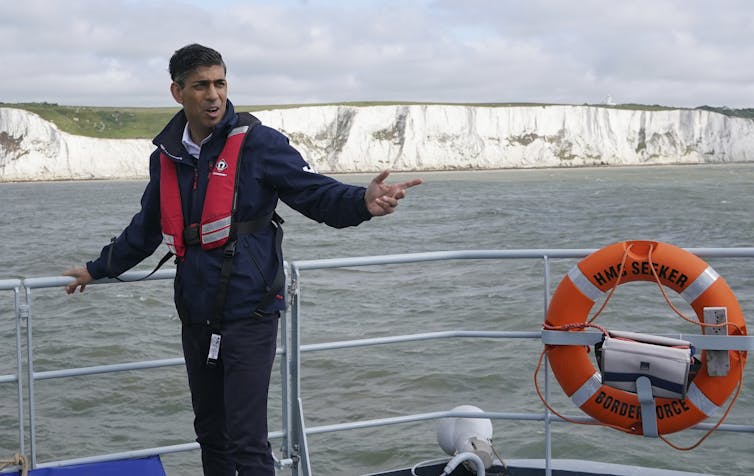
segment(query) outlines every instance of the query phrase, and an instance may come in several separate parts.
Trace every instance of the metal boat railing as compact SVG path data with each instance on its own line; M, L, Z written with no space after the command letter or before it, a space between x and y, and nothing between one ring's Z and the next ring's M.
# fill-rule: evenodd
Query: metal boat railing
M454 417L467 417L525 421L541 421L544 425L545 449L543 457L548 475L552 456L551 424L562 420L543 407L541 412L523 413L489 412L469 414L455 411L421 413L363 421L354 421L307 427L303 412L300 372L303 354L425 340L465 338L504 339L541 339L541 331L478 331L454 330L310 344L302 344L301 323L304 307L301 297L305 271L455 260L541 260L543 281L542 316L544 320L551 293L550 261L554 259L581 258L596 250L590 249L524 249L519 250L465 250L314 260L303 260L286 263L287 287L287 308L281 319L279 356L281 377L281 429L270 433L270 439L280 441L280 456L276 462L279 470L290 471L291 476L312 475L307 439L310 435ZM0 375L0 385L16 384L18 403L18 452L23 455L29 454L31 468L55 467L198 450L198 444L193 442L51 461L39 462L37 456L37 434L35 381L177 366L184 365L183 357L38 372L34 370L33 321L32 293L34 289L62 287L72 279L65 277L30 278L0 280L0 292L13 292L16 348L16 374ZM735 258L754 259L754 248L687 248L693 253L703 258ZM122 275L123 281L173 279L175 270L159 270L148 278L146 271L132 271ZM754 425L723 424L717 430L749 433L754 433ZM550 377L545 370L543 387L545 398L549 396ZM103 280L99 283L129 285L118 280ZM702 430L712 428L713 424L703 423L694 427ZM568 419L587 421L589 417L575 416ZM26 355L21 351L25 339Z

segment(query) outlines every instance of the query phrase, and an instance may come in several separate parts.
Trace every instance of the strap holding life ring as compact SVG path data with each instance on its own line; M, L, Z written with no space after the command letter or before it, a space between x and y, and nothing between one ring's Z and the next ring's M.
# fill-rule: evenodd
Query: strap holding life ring
M704 261L692 253L667 243L648 241L628 241L612 244L589 255L571 269L556 289L547 311L545 327L560 328L587 322L589 312L596 302L619 284L635 281L656 281L681 295L692 308L701 323L705 307L726 307L727 311L729 335L746 335L745 321L738 301L726 282ZM565 392L580 409L600 422L638 436L642 434L641 405L636 394L602 384L600 373L591 362L586 347L574 345L547 345L546 350L552 371ZM689 388L685 399L655 398L655 404L658 434L672 433L691 427L715 413L740 384L746 353L738 351L729 351L730 369L726 376L710 376L707 369L707 359L702 355L702 365Z

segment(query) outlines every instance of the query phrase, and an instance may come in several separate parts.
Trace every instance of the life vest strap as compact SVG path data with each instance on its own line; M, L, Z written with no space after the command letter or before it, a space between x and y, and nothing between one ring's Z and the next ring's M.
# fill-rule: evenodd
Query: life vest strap
M143 277L138 279L128 281L139 281L146 280L158 271L169 259L175 255L174 248L172 248L172 241L169 246L170 250L163 256L155 267L150 273ZM111 275L111 267L113 248L117 237L113 237L109 246L107 262L107 276ZM122 279L117 276L113 276L114 279L121 282L128 282L126 280Z
M266 228L272 220L273 214L271 213L266 216L258 219L235 223L233 224L235 231L231 231L236 237L242 235L256 233ZM195 246L201 244L200 231L200 227L198 223L192 223L184 228L183 234L184 244L187 246ZM172 244L172 241L167 244Z
M195 246L200 244L199 229L199 223L192 223L185 227L183 231L183 240L185 246ZM169 245L171 243L166 241Z
M246 234L251 234L262 230L268 226L272 222L278 222L274 219L277 215L273 212L260 219L253 220L234 223L233 225L236 235L239 236Z
M238 235L252 233L272 224L276 226L275 237L275 244L277 257L282 257L282 250L283 230L282 225L284 221L275 211L261 219L236 223L232 225L234 229L231 237L223 249L224 256L219 283L215 308L214 316L210 323L210 328L215 332L220 333L222 326L222 317L232 271L233 258L235 254L237 239ZM254 312L254 316L260 317L269 304L275 299L285 283L285 275L282 262L271 284L266 286L266 294L259 302Z
M281 262L274 279L270 286L267 287L267 292L264 298L258 304L254 314L255 317L262 317L265 309L277 298L279 298L279 293L283 288L285 284L285 272L282 261L282 252L283 230L282 225L285 221L274 211L272 221L276 227L275 245L277 257L280 258Z

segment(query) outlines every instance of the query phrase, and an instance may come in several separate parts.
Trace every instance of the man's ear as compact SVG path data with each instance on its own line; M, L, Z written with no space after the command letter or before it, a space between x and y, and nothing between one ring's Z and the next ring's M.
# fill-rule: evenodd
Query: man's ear
M172 82L170 88L171 94L176 102L180 104L182 104L183 100L182 99L182 87L176 82Z

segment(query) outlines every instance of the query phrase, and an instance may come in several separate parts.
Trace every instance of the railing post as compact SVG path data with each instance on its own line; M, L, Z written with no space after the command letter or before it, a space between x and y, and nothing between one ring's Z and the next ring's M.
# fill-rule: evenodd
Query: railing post
M552 416L549 408L545 407L544 411L545 437L545 476L552 476L551 459L552 461L551 435L551 420ZM549 306L550 286L550 276L549 257L544 254L544 312L543 321L546 320L547 311ZM544 360L544 395L545 401L549 401L550 394L549 391L549 363L547 357Z
M24 409L23 386L23 363L21 339L21 319L28 317L28 306L20 304L20 288L17 286L13 288L14 294L15 321L16 335L16 369L17 391L18 413L18 425L19 451L21 455L25 455Z
M300 321L299 317L300 307L300 292L299 285L300 271L295 264L290 267L291 283L289 288L290 294L290 331L289 338L286 343L286 364L288 368L288 380L289 390L287 395L286 410L289 416L286 429L288 438L288 446L289 454L295 462L291 469L292 476L298 476L301 459L299 452L301 448L299 437L302 431L299 412L300 390Z
M280 445L283 459L290 458L292 454L291 449L291 424L290 387L289 354L290 350L288 334L289 335L288 327L289 323L288 313L289 307L289 298L291 294L290 273L287 263L285 263L286 285L284 289L284 297L285 307L282 313L280 321L280 342L283 348L280 366L281 378L281 413L283 437Z
M35 406L34 381L33 341L32 334L31 289L24 284L25 303L22 307L25 311L27 323L27 364L28 386L29 425L30 445L30 469L34 469L37 465L36 450Z

